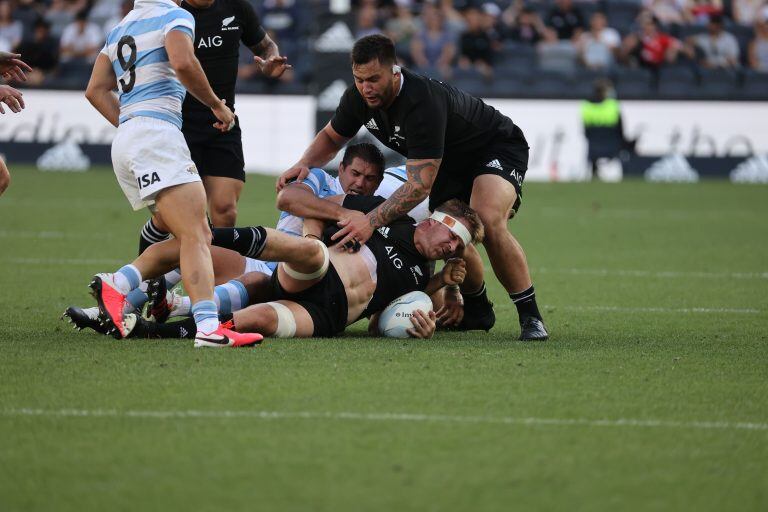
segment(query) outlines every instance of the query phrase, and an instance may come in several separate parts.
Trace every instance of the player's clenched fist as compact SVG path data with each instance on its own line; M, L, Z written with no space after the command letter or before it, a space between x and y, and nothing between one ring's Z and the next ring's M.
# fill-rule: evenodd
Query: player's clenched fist
M218 120L213 126L222 132L226 132L232 129L235 124L235 115L226 104L226 100L222 99L219 103L215 104L211 109L213 113Z
M462 284L466 275L466 264L464 260L460 258L452 258L446 261L445 265L441 271L441 278L444 285L449 286L458 285Z

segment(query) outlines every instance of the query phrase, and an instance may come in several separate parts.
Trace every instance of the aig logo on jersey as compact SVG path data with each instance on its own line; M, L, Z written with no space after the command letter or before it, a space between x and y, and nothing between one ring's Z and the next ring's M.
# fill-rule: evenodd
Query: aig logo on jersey
M231 26L231 25L235 20L235 16L231 16L231 17L224 18L222 21L222 26L221 30L224 31L238 30L241 28L238 26Z
M145 187L152 185L161 181L159 175L155 172L147 173L141 176L136 178L139 189L143 189Z
M201 37L198 43L197 48L205 48L218 47L222 46L223 42L222 36L217 36L210 37L212 36L205 37Z

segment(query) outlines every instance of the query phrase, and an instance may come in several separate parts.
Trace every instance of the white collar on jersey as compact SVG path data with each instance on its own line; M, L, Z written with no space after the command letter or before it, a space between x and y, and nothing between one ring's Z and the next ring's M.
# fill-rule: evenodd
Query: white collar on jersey
M396 96L400 96L399 95L403 88L404 82L405 79L400 66L396 65L395 64L394 69L395 71L400 74L400 84L398 92Z

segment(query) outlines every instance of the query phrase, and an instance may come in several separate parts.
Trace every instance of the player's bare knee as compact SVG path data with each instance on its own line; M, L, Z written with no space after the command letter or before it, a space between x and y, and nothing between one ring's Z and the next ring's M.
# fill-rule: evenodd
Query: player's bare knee
M232 201L227 201L225 202L216 202L211 205L210 212L213 224L217 227L234 227L236 224L237 215L238 211L237 210L236 202Z
M243 332L255 332L269 336L274 334L278 327L278 315L275 309L266 304L256 304L233 313L233 319L238 331Z
M307 239L306 243L302 243L301 257L301 261L287 263L282 266L287 274L292 278L301 281L308 281L322 277L327 271L329 266L330 258L327 247L320 241Z

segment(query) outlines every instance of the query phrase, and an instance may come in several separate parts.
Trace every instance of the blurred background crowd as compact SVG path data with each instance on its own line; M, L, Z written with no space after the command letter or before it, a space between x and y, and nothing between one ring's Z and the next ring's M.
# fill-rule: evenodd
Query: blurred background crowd
M381 32L395 40L402 64L485 97L584 97L591 89L595 78L610 77L620 97L633 98L765 99L768 95L768 0L353 0L349 26L353 38ZM35 70L26 86L83 89L106 34L132 7L132 0L0 0L0 50L17 51ZM276 83L265 83L253 67L249 50L241 51L240 86L241 91L295 93L318 93L312 87L319 71L312 64L314 39L318 38L318 11L328 10L328 0L253 0L265 28L296 68Z

